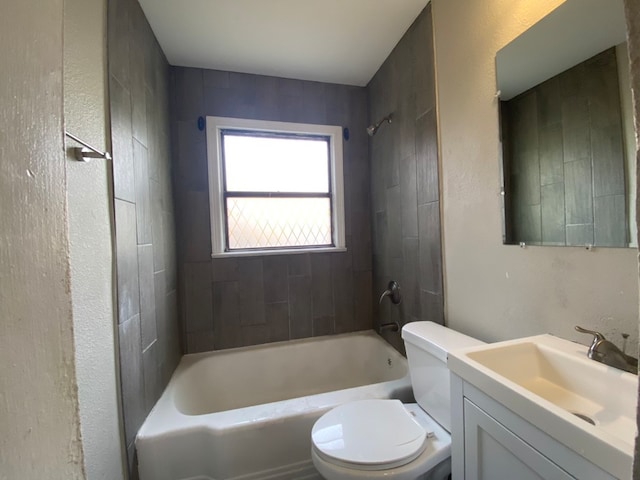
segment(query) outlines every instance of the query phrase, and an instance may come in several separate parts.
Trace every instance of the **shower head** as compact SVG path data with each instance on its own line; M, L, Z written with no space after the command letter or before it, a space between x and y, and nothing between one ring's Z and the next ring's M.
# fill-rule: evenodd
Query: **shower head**
M370 137L373 137L384 122L391 123L393 118L393 114L391 113L373 125L371 125L366 129L367 133Z

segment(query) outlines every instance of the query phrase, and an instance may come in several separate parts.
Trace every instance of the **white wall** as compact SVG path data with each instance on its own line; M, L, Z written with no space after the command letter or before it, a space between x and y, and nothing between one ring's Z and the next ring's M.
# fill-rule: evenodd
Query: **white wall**
M70 246L71 285L79 406L86 478L90 480L116 480L124 478L117 375L116 371L112 226L110 185L111 163L102 159L83 164L68 157L66 161ZM64 0L64 108L66 129L101 150L109 149L107 122L106 39L106 0ZM68 146L76 146L70 140Z
M0 478L68 480L84 478L75 375L68 239L66 201L66 184L63 149L62 77L63 73L62 43L63 15L63 0L23 0L4 5L0 20L0 236Z
M439 123L441 141L442 205L446 317L449 326L488 341L500 340L546 332L587 344L590 339L573 331L574 324L597 329L621 346L621 332L631 333L630 345L637 346L638 328L638 310L637 251L633 249L587 249L568 247L520 247L502 245L502 232L498 124L498 104L494 96L496 91L494 58L498 50L559 4L563 0L432 0L433 7Z

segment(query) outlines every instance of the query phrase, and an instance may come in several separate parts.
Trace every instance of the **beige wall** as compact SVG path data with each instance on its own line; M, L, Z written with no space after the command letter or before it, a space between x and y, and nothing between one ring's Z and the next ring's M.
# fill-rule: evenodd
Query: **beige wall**
M633 249L587 249L568 247L520 247L502 245L502 229L498 126L498 103L494 96L496 91L494 59L498 50L563 1L559 0L516 1L510 0L432 0L433 8L440 138L441 143L442 203L446 318L449 326L488 341L500 340L546 332L587 344L590 339L573 331L574 324L597 329L621 346L621 332L631 334L630 345L637 346L638 328L637 250Z
M104 160L94 160L88 163L79 163L68 156L66 161L70 248L71 282L77 384L86 478L90 480L117 480L123 478L123 453L119 421L115 346L111 203L110 188L111 164ZM106 0L64 0L64 109L66 129L100 149L108 149L106 85ZM67 146L75 145L72 140Z
M640 160L640 145L638 141L638 132L640 124L640 18L639 0L624 0L627 26L627 32L628 50L630 61L630 80L632 91L632 101L633 105L634 121L636 128L636 147L635 151L636 167L636 177L640 173L637 168ZM636 479L640 478L640 442L638 436L636 436L635 452L633 470L633 478ZM638 195L637 182L636 183L636 207L640 205L640 195ZM636 210L636 235L637 233L639 220L637 207ZM637 423L640 428L640 407L637 416Z
M74 362L72 311L69 279L70 273L65 169L63 151L62 77L63 73L62 42L63 0L23 0L4 7L0 20L0 194L0 407L0 479L84 479Z

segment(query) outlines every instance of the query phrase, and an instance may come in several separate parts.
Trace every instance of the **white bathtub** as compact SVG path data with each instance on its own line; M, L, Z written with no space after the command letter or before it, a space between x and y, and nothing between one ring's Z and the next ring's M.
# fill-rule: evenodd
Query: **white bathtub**
M163 393L137 435L136 444L141 480L188 480L310 479L319 477L312 465L310 455L310 431L315 420L330 408L348 401L365 398L397 398L404 401L412 401L412 394L406 359L372 331L368 331L184 356Z

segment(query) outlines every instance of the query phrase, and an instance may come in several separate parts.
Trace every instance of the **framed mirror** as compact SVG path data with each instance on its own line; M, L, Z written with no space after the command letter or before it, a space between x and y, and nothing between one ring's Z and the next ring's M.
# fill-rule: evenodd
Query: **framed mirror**
M635 138L626 44L626 27L622 0L568 0L498 52L496 58L496 73L500 103L504 213L503 239L506 244L569 246L637 247L635 224Z

